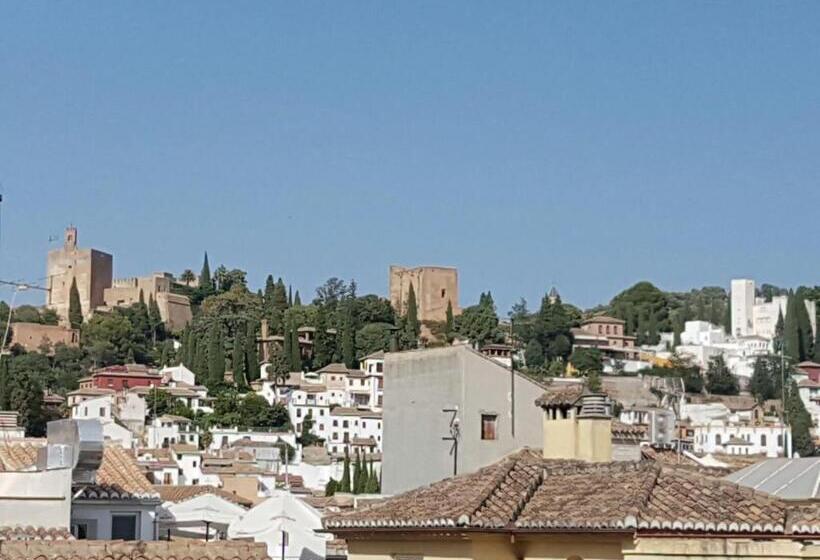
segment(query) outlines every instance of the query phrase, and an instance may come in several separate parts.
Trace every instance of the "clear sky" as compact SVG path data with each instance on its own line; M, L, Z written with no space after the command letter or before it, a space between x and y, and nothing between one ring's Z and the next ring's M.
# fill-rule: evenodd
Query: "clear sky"
M603 302L638 280L650 280L666 290L727 284L734 275L785 285L820 284L820 4L814 2L290 2L197 2L0 2L0 179L3 195L0 278L36 280L45 276L45 253L70 221L79 226L80 244L113 252L116 277L200 267L205 249L213 263L246 269L253 289L269 274L282 275L306 296L329 275L357 279L361 291L386 294L389 263L455 265L460 271L462 306L475 302L481 290L492 289L502 316L520 295L534 306L553 283L567 300L586 307Z

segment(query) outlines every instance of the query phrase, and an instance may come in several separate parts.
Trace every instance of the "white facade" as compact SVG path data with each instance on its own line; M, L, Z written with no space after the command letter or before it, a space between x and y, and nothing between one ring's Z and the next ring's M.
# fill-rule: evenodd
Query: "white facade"
M694 451L701 453L723 453L737 455L750 455L763 454L769 457L783 456L787 449L791 448L791 440L790 428L779 423L767 425L734 424L721 420L715 420L704 424L693 426L694 434L693 441Z
M82 524L88 538L94 540L112 540L112 528L116 517L134 523L135 533L135 540L156 540L156 514L157 504L152 501L130 500L125 500L121 503L104 500L86 500L79 502L75 501L72 505L71 520L72 529Z
M98 419L102 421L107 421L111 420L113 416L112 411L114 394L106 395L75 402L71 407L71 418L76 419Z
M153 419L146 428L146 439L147 447L152 448L161 448L176 444L186 444L194 446L199 446L199 433L191 421L187 418L168 415L164 415Z
M199 495L179 503L167 502L163 504L161 527L161 534L167 534L169 530L172 536L204 540L206 536L206 526L209 532L208 540L218 540L221 534L225 533L230 524L240 519L248 510L220 496L208 493Z
M811 416L815 432L820 423L820 383L812 381L806 377L798 383L798 389L800 397L807 411Z
M681 345L710 346L727 342L727 336L723 329L706 321L686 321L684 327L684 331L680 334Z
M364 440L372 440L375 445L374 451L382 452L382 416L380 412L364 409L356 409L337 407L330 411L328 431L329 436L326 440L326 445L330 454L338 454L354 451L356 447L363 447Z
M731 282L731 327L733 336L748 336L754 334L754 324L753 309L755 301L755 284L753 280L743 279L733 279Z
M241 430L235 427L231 428L220 428L216 427L211 429L212 439L211 443L208 449L214 451L231 447L236 442L246 438L253 442L257 442L276 443L282 441L295 448L296 446L296 436L294 433L285 431L255 431Z
M6 471L0 472L0 520L3 520L5 525L23 524L38 527L48 527L69 529L71 514L72 480L72 468L22 472Z
M788 298L788 296L774 296L771 302L767 302L762 298L756 298L753 313L755 335L756 334L770 339L774 337L778 318L781 313L785 320Z
M172 381L190 386L196 385L195 374L183 365L162 368L159 373L163 376L166 384Z

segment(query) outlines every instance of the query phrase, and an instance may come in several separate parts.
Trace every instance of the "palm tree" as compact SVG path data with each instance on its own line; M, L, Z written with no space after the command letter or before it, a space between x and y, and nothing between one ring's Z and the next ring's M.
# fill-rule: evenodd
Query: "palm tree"
M180 281L187 286L189 286L195 281L196 277L191 269L185 269L180 276Z

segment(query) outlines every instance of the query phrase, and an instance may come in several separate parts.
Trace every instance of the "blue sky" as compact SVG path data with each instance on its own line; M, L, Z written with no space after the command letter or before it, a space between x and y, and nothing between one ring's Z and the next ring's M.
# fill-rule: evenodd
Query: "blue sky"
M533 305L555 283L566 300L587 307L604 301L638 280L650 280L666 290L726 284L736 275L784 285L818 284L818 212L820 201L820 4L805 2L292 2L78 2L0 2L0 178L3 194L0 278L42 279L49 240L71 222L80 226L80 244L113 252L116 277L200 267L205 249L214 263L246 269L253 288L271 272L308 294L329 275L357 279L361 291L386 294L388 264L459 266L463 306L475 302L482 290L491 289L503 315L520 295Z

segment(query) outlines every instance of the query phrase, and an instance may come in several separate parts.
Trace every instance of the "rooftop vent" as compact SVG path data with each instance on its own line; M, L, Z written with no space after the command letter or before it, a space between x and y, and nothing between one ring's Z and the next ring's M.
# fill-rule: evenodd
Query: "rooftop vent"
M580 418L611 418L612 414L612 403L605 394L596 393L598 394L586 394L581 397L580 401L580 410L578 416Z
M99 420L88 420L66 419L47 423L47 446L40 449L38 456L38 468L44 470L48 469L69 468L73 470L73 482L92 484L95 480L96 473L102 461L104 440L102 430L102 426Z

